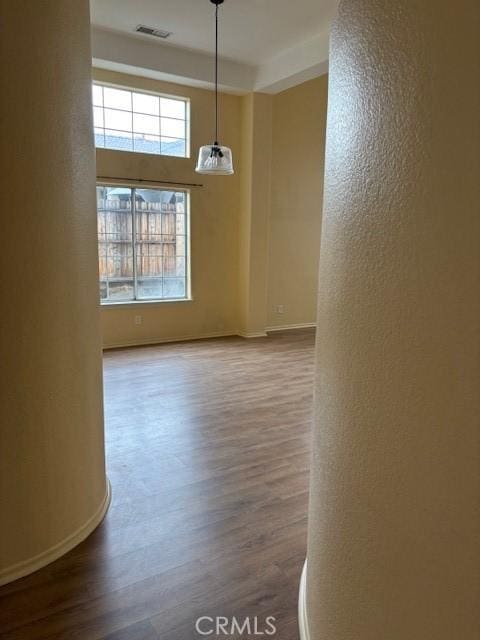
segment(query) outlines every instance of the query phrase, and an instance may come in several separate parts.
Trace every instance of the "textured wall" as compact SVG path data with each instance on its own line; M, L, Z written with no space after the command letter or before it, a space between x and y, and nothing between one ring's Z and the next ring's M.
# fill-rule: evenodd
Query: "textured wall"
M86 535L101 516L107 498L104 463L101 360L98 301L95 195L95 162L91 123L89 15L88 0L46 0L39 2L1 0L0 5L0 60L1 74L0 129L2 169L2 219L0 265L2 285L0 479L1 526L0 531L0 582L25 573L53 558Z
M269 235L267 325L271 327L316 322L316 315L321 218L322 211L328 76L324 75L273 96L272 190ZM277 305L284 305L284 314L278 314L276 310Z
M324 216L320 254L316 402L308 555L307 612L312 640L476 640L480 636L479 581L479 396L480 368L479 101L478 0L424 2L365 0L342 0L332 34Z

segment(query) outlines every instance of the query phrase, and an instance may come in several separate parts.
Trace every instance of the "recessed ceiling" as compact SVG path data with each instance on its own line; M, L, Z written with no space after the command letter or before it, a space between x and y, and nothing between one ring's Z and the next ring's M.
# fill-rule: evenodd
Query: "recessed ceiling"
M246 93L253 91L275 93L325 73L328 68L328 44L330 25L338 0L225 0L220 9L220 84L223 91ZM91 0L93 65L98 67L190 85L210 88L212 84L212 55L214 51L214 5L208 0ZM172 33L167 40L137 33L135 29L139 25Z
M220 8L221 32L220 47L222 57L253 65L260 65L302 42L311 39L324 30L329 23L336 4L335 0L226 0ZM107 0L91 0L91 17L93 25L145 38L134 33L135 27L140 24L173 32L167 43L173 45L209 53L213 52L213 23L214 5L208 0Z

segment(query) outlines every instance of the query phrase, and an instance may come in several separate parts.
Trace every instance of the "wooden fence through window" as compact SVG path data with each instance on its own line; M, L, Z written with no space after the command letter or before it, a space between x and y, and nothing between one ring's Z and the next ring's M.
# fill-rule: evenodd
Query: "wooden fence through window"
M135 213L135 245L137 277L184 277L185 245L185 217L184 204L180 202L176 204L155 202L137 201ZM106 199L99 202L98 217L99 262L100 280L115 280L133 277L133 244L131 199ZM177 265L177 258L184 258Z

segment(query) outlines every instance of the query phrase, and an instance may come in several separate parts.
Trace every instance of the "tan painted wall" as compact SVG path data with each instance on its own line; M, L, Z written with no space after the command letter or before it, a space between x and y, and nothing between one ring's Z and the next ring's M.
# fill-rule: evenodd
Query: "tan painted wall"
M213 93L209 91L94 69L94 78L105 82L186 97L191 99L191 159L185 159L97 149L97 175L135 179L172 180L191 183L202 183L204 188L193 188L191 192L192 302L145 304L102 307L101 312L104 341L104 346L158 342L170 339L236 333L238 322L238 233L240 198L240 165L236 165L236 175L227 177L202 176L194 172L198 146L212 142L213 106ZM221 98L221 143L231 146L237 163L240 156L241 136L240 131L241 97L223 94ZM134 324L135 315L142 315L142 325Z
M384 3L377 0L342 0L332 35L325 201L320 258L316 404L308 546L307 609L311 640L476 640L480 635L480 515L479 441L480 423L480 265L479 6L477 0Z
M253 178L251 170L253 151L254 109L253 94L242 97L241 110L241 135L242 139L240 160L241 174L240 209L238 235L238 259L239 263L238 276L238 326L246 329L248 322L248 316L250 285L251 208L252 190L252 182Z
M323 76L273 96L273 107L272 190L269 241L267 323L269 327L316 322L317 286L323 187L325 136L327 101L327 76ZM284 305L284 313L279 315L276 311L277 305Z
M94 156L90 88L89 6L87 0L48 0L38 3L22 0L14 2L0 1L0 68L3 95L0 104L2 187L0 191L2 218L0 262L3 301L0 340L1 383L0 476L0 584L26 574L62 554L86 536L99 521L108 503L104 463L100 329L99 325Z
M266 306L268 270L268 253L271 183L272 149L272 97L266 94L252 93L242 98L242 145L241 168L241 201L239 231L239 334L249 337L264 335L266 326Z
M257 335L264 332L266 326L314 322L315 313L322 189L323 185L324 127L326 105L326 77L311 81L273 97L263 94L251 94L244 97L221 95L221 139L233 149L236 174L232 177L200 176L194 172L197 149L211 139L213 92L95 69L93 78L115 84L188 97L191 101L191 159L183 159L97 149L97 176L105 176L202 183L205 187L191 190L192 302L105 306L101 310L104 347L137 344L193 337L228 334ZM286 312L282 317L274 313L275 304L284 304ZM303 149L292 164L292 149ZM133 318L142 315L142 325L136 325Z

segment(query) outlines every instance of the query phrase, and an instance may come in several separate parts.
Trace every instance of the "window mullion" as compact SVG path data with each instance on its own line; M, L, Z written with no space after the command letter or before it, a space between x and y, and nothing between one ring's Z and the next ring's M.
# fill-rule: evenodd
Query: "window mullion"
M138 290L137 281L137 259L136 226L136 189L132 187L131 193L132 197L131 198L132 225L132 248L133 270L133 277L134 299L137 300L138 298L137 294Z

